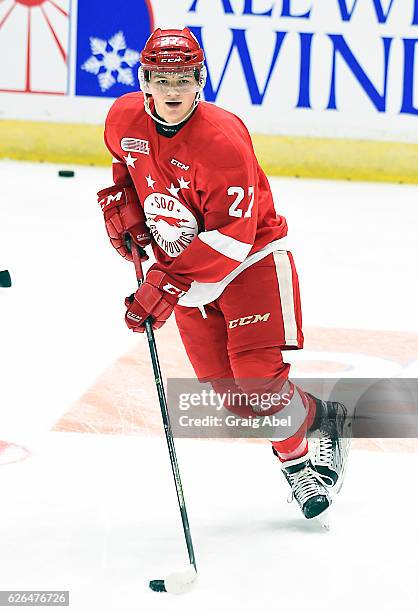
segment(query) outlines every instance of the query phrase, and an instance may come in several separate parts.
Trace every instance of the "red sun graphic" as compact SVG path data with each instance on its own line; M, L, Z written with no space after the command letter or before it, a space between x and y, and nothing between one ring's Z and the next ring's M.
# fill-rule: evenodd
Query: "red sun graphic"
M46 0L15 0L16 3L28 6L38 6L46 2Z
M32 85L33 78L32 61L33 49L36 45L35 34L33 23L33 16L35 16L35 11L39 13L49 32L50 39L64 66L67 66L67 54L65 42L61 40L57 29L55 25L55 15L59 15L66 20L69 21L69 11L64 8L60 4L68 4L62 0L14 0L6 12L0 18L0 31L9 24L11 15L21 9L15 7L26 7L23 14L19 13L19 18L24 20L24 28L26 32L25 41L26 50L25 83L22 89L15 89L1 88L1 91L18 91L28 93L55 93L63 94L65 91L41 91Z

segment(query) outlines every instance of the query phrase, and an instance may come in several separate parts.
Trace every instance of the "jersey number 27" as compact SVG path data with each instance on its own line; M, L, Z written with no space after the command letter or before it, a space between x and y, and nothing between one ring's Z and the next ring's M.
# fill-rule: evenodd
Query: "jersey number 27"
M242 202L245 198L245 191L242 187L238 186L231 186L228 190L228 195L232 196L236 196L235 200L229 208L229 216L240 218L244 216L246 218L251 217L254 200L254 187L249 185L248 191L249 203L247 209L245 213L241 208L238 208Z

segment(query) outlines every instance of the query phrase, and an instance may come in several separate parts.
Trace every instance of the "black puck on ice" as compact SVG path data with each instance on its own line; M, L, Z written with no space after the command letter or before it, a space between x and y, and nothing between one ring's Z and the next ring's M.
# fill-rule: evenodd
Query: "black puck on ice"
M5 271L0 271L0 287L11 287L12 283L10 274L8 270L3 270Z
M58 173L59 176L62 177L73 177L75 176L75 172L72 170L59 170Z
M166 592L165 583L164 585L164 580L151 580L149 583L149 588L155 592Z

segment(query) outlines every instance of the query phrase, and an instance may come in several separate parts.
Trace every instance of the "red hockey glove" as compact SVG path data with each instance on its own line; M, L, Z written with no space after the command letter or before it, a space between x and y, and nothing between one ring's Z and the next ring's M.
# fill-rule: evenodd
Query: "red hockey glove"
M104 214L104 218L107 232L112 244L121 256L132 262L132 255L128 250L125 243L125 234L129 233L134 241L143 248L151 243L151 237L148 229L145 223L145 217L137 195L133 187L114 186L98 191L98 202ZM144 262L149 257L143 257Z
M125 304L128 309L125 316L125 321L128 327L134 331L143 333L145 330L144 324L146 319L150 316L153 320L152 325L155 330L162 327L171 314L178 301L190 288L190 284L178 282L162 271L150 269L147 274L145 282L141 286L136 293L125 299Z

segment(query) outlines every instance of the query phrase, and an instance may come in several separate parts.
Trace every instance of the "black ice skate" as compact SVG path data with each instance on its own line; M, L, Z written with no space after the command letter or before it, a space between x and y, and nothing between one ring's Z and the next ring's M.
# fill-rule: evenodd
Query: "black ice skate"
M282 471L292 490L288 501L291 502L294 498L297 501L305 517L309 519L316 517L328 509L331 503L331 499L326 487L326 480L314 469L308 454L305 456L294 460L290 460L282 463Z
M328 481L338 494L343 483L351 441L352 431L352 420L347 417L347 408L339 402L323 401L309 394L316 403L319 419L319 427L309 432L308 436L313 466L320 475Z

